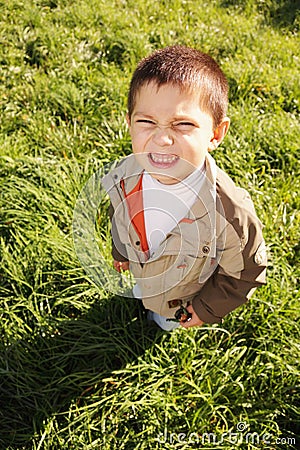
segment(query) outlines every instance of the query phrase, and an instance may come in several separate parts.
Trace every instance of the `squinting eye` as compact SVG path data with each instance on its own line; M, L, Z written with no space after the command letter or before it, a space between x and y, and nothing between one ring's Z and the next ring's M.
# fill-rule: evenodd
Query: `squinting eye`
M193 123L189 122L181 122L174 124L175 127L180 129L181 130L188 130L194 127L195 125Z
M147 125L154 125L154 122L150 120L146 119L138 119L137 121L136 119L136 123L146 124Z

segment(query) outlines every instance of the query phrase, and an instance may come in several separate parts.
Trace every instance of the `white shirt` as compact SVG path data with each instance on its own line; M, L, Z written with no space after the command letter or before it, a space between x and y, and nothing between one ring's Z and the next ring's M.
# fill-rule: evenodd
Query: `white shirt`
M178 183L170 185L164 184L155 179L148 173L144 171L143 180L143 199L146 234L151 257L154 252L159 246L166 236L185 216L195 202L205 178L205 169L204 165L197 169L185 179Z

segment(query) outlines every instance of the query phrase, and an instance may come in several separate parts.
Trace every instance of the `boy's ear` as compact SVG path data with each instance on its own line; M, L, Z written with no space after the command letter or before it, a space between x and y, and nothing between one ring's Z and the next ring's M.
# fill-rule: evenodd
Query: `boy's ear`
M129 128L131 126L131 122L130 117L128 111L126 114L126 120Z
M215 150L221 143L225 137L228 131L230 124L230 119L226 116L219 125L218 125L214 131L213 136L210 142L209 147L209 151Z

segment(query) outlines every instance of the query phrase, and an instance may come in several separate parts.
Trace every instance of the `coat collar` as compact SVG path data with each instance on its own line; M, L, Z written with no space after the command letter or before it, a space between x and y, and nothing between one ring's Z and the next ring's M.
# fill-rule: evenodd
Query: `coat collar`
M136 185L139 178L144 171L137 161L134 154L132 154L119 161L114 162L110 168L108 173L101 180L102 184L107 192L109 193L112 188L118 186L123 179L128 194ZM205 160L205 171L206 183L203 194L203 202L206 206L207 209L209 205L215 204L216 190L216 165L214 160L209 153L207 154ZM197 215L202 213L198 211Z

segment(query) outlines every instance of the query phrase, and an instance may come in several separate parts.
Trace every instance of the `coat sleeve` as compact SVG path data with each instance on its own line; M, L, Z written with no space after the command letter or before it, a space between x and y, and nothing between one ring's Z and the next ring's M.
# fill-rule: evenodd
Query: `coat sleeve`
M265 243L262 234L262 225L255 215L245 213L240 208L240 213L233 219L229 222L226 232L226 242L224 250L223 250L216 270L193 299L192 305L199 318L206 323L220 323L223 317L247 301L258 287L266 283L267 254Z

